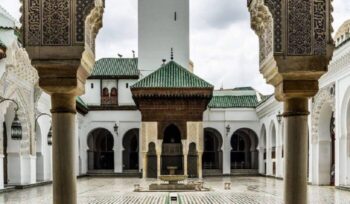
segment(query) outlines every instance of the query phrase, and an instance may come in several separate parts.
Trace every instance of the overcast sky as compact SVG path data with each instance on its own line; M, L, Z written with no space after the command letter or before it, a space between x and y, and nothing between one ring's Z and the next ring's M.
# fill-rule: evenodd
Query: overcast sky
M223 85L225 89L240 86L251 86L265 94L269 94L273 92L273 88L265 83L265 81L259 72L258 59L258 40L255 34L250 28L250 20L248 11L246 7L246 0L191 0L191 59L195 65L195 73L212 84L219 88ZM106 0L106 8L104 16L104 26L98 36L97 41L97 58L108 57L116 57L118 52L126 57L132 56L131 50L137 50L137 0ZM350 19L350 0L334 0L334 21L333 26L336 30L345 20ZM19 19L19 0L0 0L0 5L9 11L10 14Z

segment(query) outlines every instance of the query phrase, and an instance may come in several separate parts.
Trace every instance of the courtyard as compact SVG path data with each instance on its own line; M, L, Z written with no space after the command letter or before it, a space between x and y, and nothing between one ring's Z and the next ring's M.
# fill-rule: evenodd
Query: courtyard
M178 203L187 204L203 203L218 204L230 203L245 204L258 204L262 203L277 204L283 203L283 181L277 179L261 177L213 177L204 179L205 186L212 189L208 192L178 192ZM85 177L78 180L78 203L81 204L116 204L120 203L125 204L129 203L136 204L153 204L158 203L162 204L171 203L169 197L169 193L155 192L133 192L134 184L140 184L142 188L147 186L156 180L149 179L145 180L137 178L93 178ZM47 204L52 203L52 185L46 185L22 190L17 190L10 192L0 194L0 203L9 204ZM350 204L350 191L338 190L333 187L327 186L314 186L308 185L308 199L310 204ZM224 190L224 182L232 182L232 186L231 190Z

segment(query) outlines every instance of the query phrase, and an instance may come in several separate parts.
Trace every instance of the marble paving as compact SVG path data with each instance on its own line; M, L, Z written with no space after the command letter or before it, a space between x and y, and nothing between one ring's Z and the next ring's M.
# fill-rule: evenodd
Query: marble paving
M217 178L210 178L204 179L205 186L211 188L211 192L186 192L178 193L178 204L227 204L231 203L238 204L283 204L283 181L269 178L257 177L219 177ZM83 204L175 204L169 200L169 193L161 193L147 192L137 193L133 192L134 184L140 184L142 188L147 186L155 180L144 180L136 178L82 178L78 180L78 203ZM52 204L52 185L48 185L5 193L0 193L0 203L9 204ZM321 186L308 186L309 204L350 204L350 191L336 190L334 187ZM233 187L229 190L224 190L224 182L231 182Z

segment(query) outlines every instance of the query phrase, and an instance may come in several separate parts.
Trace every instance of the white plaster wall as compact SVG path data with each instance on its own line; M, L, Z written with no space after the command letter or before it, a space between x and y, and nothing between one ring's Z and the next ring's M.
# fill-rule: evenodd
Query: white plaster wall
M282 127L283 121L283 117L280 123L277 120L277 115L283 113L283 104L272 97L266 102L262 105L257 108L257 113L259 117L259 121L260 125L258 135L259 133L259 143L262 137L261 132L262 127L265 126L266 134L265 142L266 154L266 167L265 171L266 175L284 178L284 161L282 157L282 148L284 144L282 144L283 132ZM273 125L275 128L275 143L276 151L275 149L276 158L272 160L272 147L274 146L272 140L273 135L272 133L272 129ZM264 163L263 156L261 153L259 156L259 163L262 164ZM276 166L276 173L277 174L273 175L273 165L274 161ZM262 172L265 166L259 165L260 172ZM259 147L262 147L262 144L260 142Z
M102 89L104 88L108 88L109 94L111 93L111 89L113 88L117 88L118 90L118 85L117 80L111 79L106 79L102 80Z
M139 61L139 67L142 77L161 67L162 59L170 60L170 52L171 48L174 48L174 60L185 68L189 68L190 49L189 44L189 0L138 0L138 25L139 33L138 39ZM175 22L174 17L176 11L177 15L177 19Z
M138 80L125 79L122 79L118 80L118 102L120 106L124 106L129 105L127 106L134 105L136 104L132 98L132 94L130 88L130 86L134 84Z
M336 174L335 185L350 186L350 165L349 161L350 156L349 152L350 146L349 136L350 136L349 120L349 116L350 86L350 63L345 68L348 72L342 76L336 83L336 102L335 115L337 123L336 124L336 167L335 172Z
M36 128L36 176L37 181L44 181L51 180L51 167L50 169L51 161L51 156L50 152L51 146L48 145L48 134L51 126L51 122L52 118L46 115L42 115L37 119ZM37 114L41 113L45 113L51 115L50 111L51 107L51 99L49 95L43 92L40 97L38 101L37 110Z
M81 96L81 97L86 104L95 106L99 106L101 103L101 82L99 79L89 79L86 81L85 88L85 94ZM91 84L93 84L93 88L92 89Z

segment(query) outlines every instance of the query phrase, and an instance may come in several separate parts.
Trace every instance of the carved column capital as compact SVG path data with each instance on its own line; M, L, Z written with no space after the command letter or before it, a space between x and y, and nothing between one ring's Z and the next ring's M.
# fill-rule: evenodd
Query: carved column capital
M63 0L59 1L53 0L30 0L26 1L22 1L23 7L21 10L23 11L22 21L23 43L33 63L39 74L39 84L47 93L73 93L77 95L83 94L85 81L91 72L95 61L95 39L98 32L102 25L102 17L104 9L104 0Z
M276 98L279 100L285 100L289 98L304 96L309 97L315 95L318 89L317 84L318 79L327 71L327 67L333 53L334 45L331 34L333 30L331 24L332 20L331 11L332 11L331 0L316 0L312 1L298 0L248 0L248 8L251 15L251 27L255 31L259 38L260 56L260 71L268 83L276 87Z

